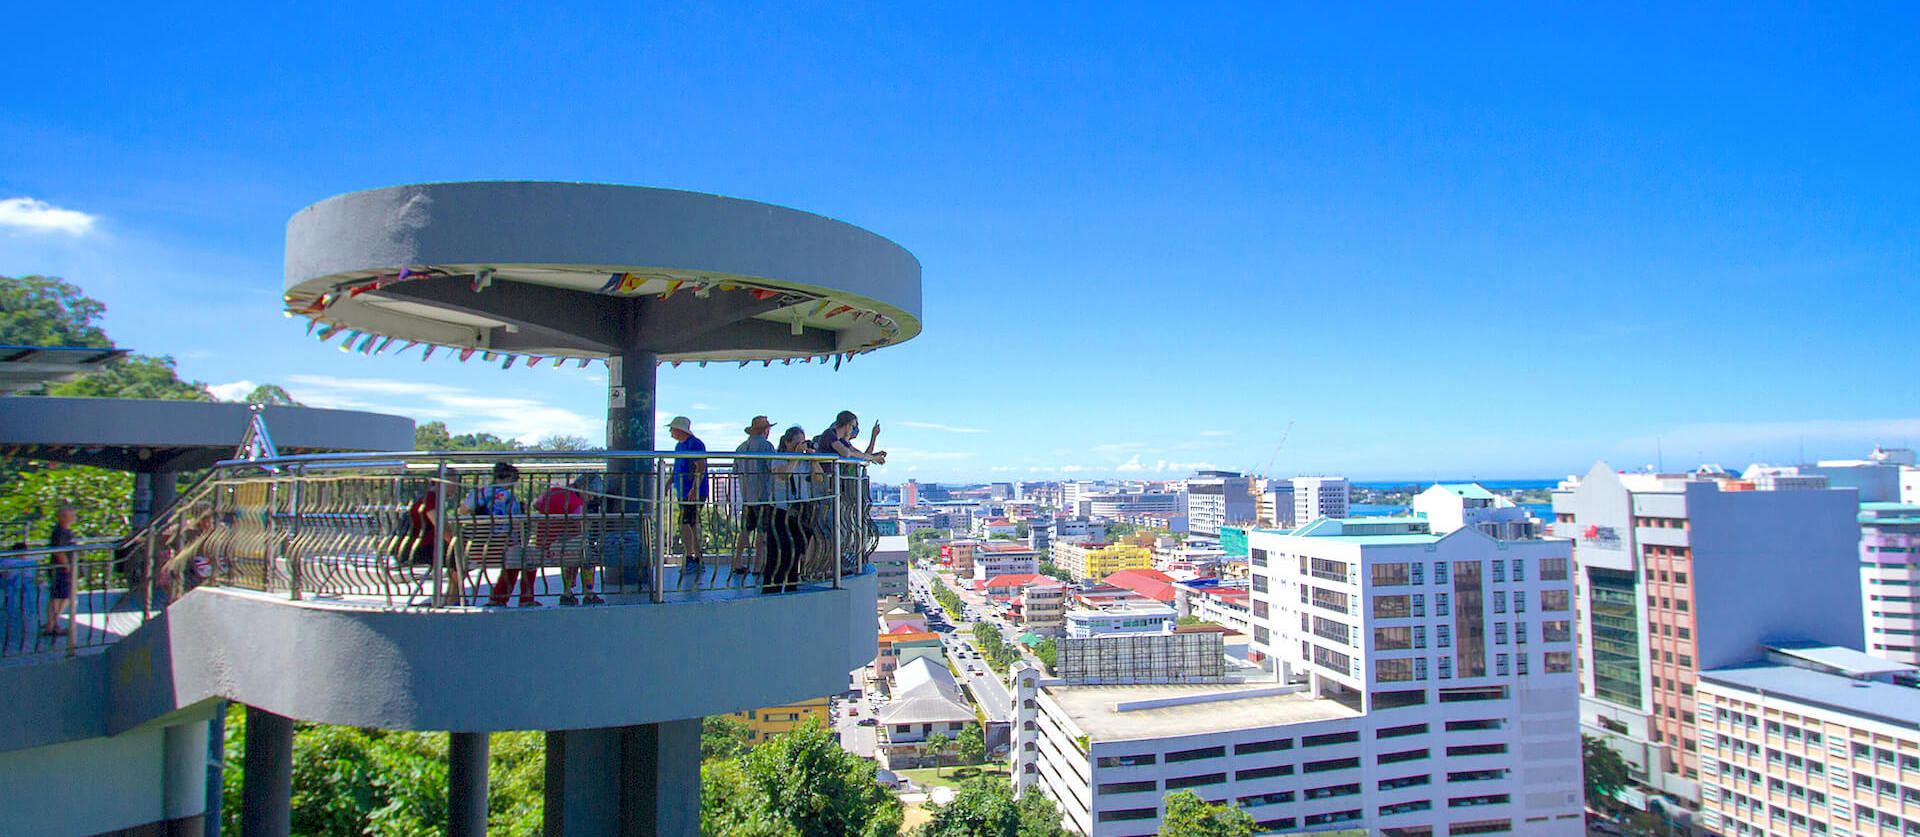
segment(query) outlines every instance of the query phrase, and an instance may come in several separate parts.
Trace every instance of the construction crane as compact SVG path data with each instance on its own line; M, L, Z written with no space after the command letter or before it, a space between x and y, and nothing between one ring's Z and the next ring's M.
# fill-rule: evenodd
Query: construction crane
M1266 466L1260 473L1264 476L1268 476L1277 458L1278 454L1283 447L1296 420L1290 419Z

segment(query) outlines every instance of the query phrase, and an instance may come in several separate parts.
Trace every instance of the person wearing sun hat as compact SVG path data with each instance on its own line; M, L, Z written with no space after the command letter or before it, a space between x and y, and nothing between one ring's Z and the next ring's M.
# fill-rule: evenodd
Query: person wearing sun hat
M699 535L699 515L701 506L707 498L706 463L702 457L679 457L674 460L672 482L673 493L680 503L678 515L684 558L680 574L683 578L691 572L698 583L704 562ZM704 453L707 449L703 441L692 433L690 417L677 416L667 424L670 434L676 441L674 451L680 453Z
M742 508L739 527L734 546L732 565L728 580L730 587L737 580L743 585L749 583L749 576L763 572L767 545L766 533L773 490L771 459L736 459L735 470L739 480ZM739 453L772 454L775 448L767 436L773 424L766 415L755 417L744 429L747 438L735 449ZM752 546L751 559L746 549Z

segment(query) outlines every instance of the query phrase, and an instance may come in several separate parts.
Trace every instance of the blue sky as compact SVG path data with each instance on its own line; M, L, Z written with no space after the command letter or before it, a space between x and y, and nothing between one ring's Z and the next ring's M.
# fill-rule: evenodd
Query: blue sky
M295 8L39 5L15 11L14 78L0 104L0 274L63 274L109 304L107 328L124 347L177 356L184 375L217 385L277 381L308 403L392 410L504 435L600 434L605 381L597 371L514 369L337 352L277 313L285 220L301 206L340 192L415 181L509 178L610 181L709 191L802 208L870 228L914 251L925 269L925 334L843 368L662 369L660 411L691 415L716 447L756 412L815 430L843 406L885 426L889 480L1178 475L1196 464L1373 478L1556 477L1605 458L1617 465L1726 463L1861 455L1874 444L1920 444L1913 328L1920 308L1920 11L1742 4L1686 10L1525 5L1374 11L1314 6L1008 5L773 8L476 4L455 10L336 2Z

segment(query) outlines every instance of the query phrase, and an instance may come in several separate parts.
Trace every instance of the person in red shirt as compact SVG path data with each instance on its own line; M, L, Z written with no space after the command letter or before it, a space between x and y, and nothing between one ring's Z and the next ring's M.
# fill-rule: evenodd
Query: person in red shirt
M447 484L437 483L417 496L408 509L410 530L414 535L409 541L411 563L416 566L430 567L433 560L435 539L438 534L448 545L443 554L443 574L446 580L440 605L463 604L464 574L464 562L457 551L451 547L451 536L438 533L436 523L436 511L440 498L448 492Z
M557 562L561 568L561 593L558 601L561 606L573 606L583 602L588 605L603 604L604 600L593 591L594 568L585 562L585 513L598 505L598 496L591 496L593 475L583 474L574 478L568 486L553 486L534 501L533 510L541 516L535 518L534 547L540 551L546 562ZM576 578L580 580L580 591L585 599L576 598L573 591Z

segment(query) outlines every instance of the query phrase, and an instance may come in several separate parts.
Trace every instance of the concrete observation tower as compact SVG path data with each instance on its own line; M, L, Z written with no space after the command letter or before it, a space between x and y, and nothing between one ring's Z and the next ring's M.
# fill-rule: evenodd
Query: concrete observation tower
M284 295L289 312L313 319L315 333L370 354L398 347L430 352L453 351L470 360L534 366L605 359L609 375L607 446L612 451L653 449L655 369L659 362L838 363L915 336L921 329L920 266L906 249L866 230L806 212L750 201L683 191L610 185L545 182L462 182L391 187L339 195L302 209L288 224Z

